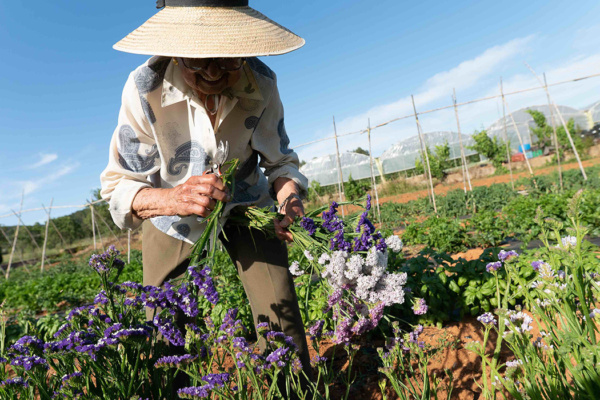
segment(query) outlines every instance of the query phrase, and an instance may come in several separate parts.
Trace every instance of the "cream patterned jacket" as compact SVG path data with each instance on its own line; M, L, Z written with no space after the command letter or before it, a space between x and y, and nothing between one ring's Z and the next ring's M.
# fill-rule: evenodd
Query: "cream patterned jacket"
M109 202L111 215L116 225L123 229L138 227L142 222L132 211L132 201L141 188L170 188L183 183L193 175L200 175L209 168L219 141L229 142L229 158L240 159L233 200L226 206L224 216L228 215L232 208L239 205L255 205L264 207L273 205L273 182L280 177L290 178L298 184L303 195L306 195L307 180L299 171L297 154L288 147L289 141L284 124L284 113L277 86L276 76L265 64L255 58L247 59L240 80L221 99L216 118L216 130L212 125L205 109L198 97L185 82L179 70L168 57L153 57L130 74L124 88L118 122L111 141L108 165L101 175L102 197ZM151 219L153 225L163 232L177 239L192 243L198 239L205 227L196 217L160 216Z

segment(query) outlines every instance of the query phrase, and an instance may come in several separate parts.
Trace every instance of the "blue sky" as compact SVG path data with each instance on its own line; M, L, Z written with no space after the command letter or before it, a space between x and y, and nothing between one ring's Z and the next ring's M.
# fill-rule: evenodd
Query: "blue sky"
M539 72L547 72L549 83L600 72L600 2L518 1L443 1L353 0L307 1L251 0L250 5L306 39L307 46L291 54L263 59L277 72L281 95L286 109L286 124L292 146L331 135L334 114L340 134L364 128L369 117L374 125L411 112L410 97L413 93L420 111L450 104L452 88L456 88L459 102L497 93L499 77L503 76L506 90L536 86L536 80L522 63L526 61ZM122 88L129 72L147 58L114 51L111 46L155 13L154 0L114 2L32 0L0 2L0 51L4 56L0 68L0 216L19 208L20 193L25 190L25 208L39 207L54 198L54 205L82 204L99 185L99 175L106 163L108 146L117 118ZM558 87L552 91L558 103L582 108L600 99L600 77L580 83ZM498 118L498 102L493 101L461 108L461 123L466 133L485 127ZM373 132L374 155L379 155L394 142L415 134L414 120L403 121ZM423 130L455 129L452 112L423 115ZM508 98L512 111L526 105L546 103L542 91ZM330 141L297 149L302 160L330 153L334 144ZM353 136L340 143L343 151L367 144L364 135ZM43 212L23 215L27 223L43 220ZM0 225L15 224L16 218L2 218ZM75 211L61 208L54 215Z

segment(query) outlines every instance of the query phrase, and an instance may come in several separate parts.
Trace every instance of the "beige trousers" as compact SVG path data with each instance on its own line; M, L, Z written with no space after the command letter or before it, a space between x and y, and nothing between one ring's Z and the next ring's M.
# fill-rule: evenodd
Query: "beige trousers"
M300 358L306 373L310 374L310 360L304 327L299 308L293 280L288 268L287 246L276 238L268 238L260 231L226 225L224 229L226 239L221 235L220 239L236 266L251 307L255 325L261 322L268 322L271 329L281 331L292 337L299 349ZM184 274L189 264L191 245L171 237L154 227L150 221L144 221L143 226L143 277L144 285L160 286L166 281ZM263 352L266 345L263 340L258 344Z

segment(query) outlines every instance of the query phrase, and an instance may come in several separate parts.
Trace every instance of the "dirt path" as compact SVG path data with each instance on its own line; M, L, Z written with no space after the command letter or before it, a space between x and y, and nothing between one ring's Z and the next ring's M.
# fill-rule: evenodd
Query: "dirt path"
M392 202L399 203L407 203L414 200L428 196L429 188L417 191L396 195L381 197L379 200L380 203ZM507 183L511 181L510 173L503 175L491 176L483 178L473 179L471 183L473 187L488 186L498 183ZM435 195L442 195L452 190L464 188L462 182L451 184L437 184L434 188ZM536 169L534 169L534 176L540 176L550 174L557 170L557 166L549 166ZM590 167L600 163L600 158L594 158L583 161L583 167ZM520 171L512 174L514 182L520 178L525 178L529 176L528 171ZM572 162L562 165L563 171L580 168L577 162ZM347 212L355 212L361 210L357 207L349 206Z

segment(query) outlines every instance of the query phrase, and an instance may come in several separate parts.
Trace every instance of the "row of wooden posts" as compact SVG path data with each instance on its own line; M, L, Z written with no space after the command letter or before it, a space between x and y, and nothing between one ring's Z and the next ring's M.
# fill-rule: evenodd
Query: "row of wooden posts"
M46 208L44 205L37 209L23 210L24 192L21 197L20 207L18 213L11 209L12 213L17 219L17 223L12 241L12 245L7 268L4 272L6 280L9 278L12 265L13 265L14 257L17 247L18 234L21 227L27 232L32 242L39 252L41 250L41 262L40 269L43 273L46 264L48 260L46 256L47 245L50 225L52 225L53 229L59 237L66 251L68 249L68 245L60 231L51 218L51 214L53 199L51 200L50 207ZM122 250L125 250L121 245L121 238L118 237L105 219L95 211L94 205L103 202L103 200L98 200L84 205L55 207L53 208L84 208L89 207L91 218L94 250L98 250L98 245L96 235L97 233L100 242L101 248L104 249L104 243L101 232L97 223L96 218L100 220L119 244ZM33 235L21 218L23 212L30 211L38 211L43 209L47 215L44 233L44 241L41 249ZM127 259L129 263L131 259L131 230L127 230ZM9 244L11 241L5 230L0 227L0 232ZM27 265L21 254L21 264L27 269Z
M338 180L337 186L340 203L345 200L344 191L344 185L340 155L338 138L347 135L367 133L370 163L371 182L372 190L375 196L377 217L381 224L381 217L377 183L375 177L371 143L371 129L379 128L396 121L410 117L415 118L422 156L425 162L426 176L428 183L428 196L433 205L434 211L437 215L436 199L427 147L418 115L449 108L448 106L420 113L417 110L413 94L411 96L414 114L389 121L372 128L368 119L367 129L342 135L338 135L334 116L333 121L334 136L299 145L299 147L326 140L335 139ZM514 94L537 89L544 89L547 99L550 112L550 118L553 130L552 142L556 152L560 190L563 189L562 171L556 125L554 119L554 111L559 118L569 140L570 147L579 165L583 178L587 181L587 176L567 125L557 105L551 97L544 72L543 81L540 77L529 65L525 63L541 85L540 87L522 90L510 93ZM467 102L460 105L470 104L474 102L497 98L501 98L503 109L503 137L505 144L512 189L515 190L513 175L513 171L510 151L507 134L506 114L508 113L522 149L524 149L524 143L521 134L512 114L509 109L502 82L500 78L500 95ZM460 149L461 167L463 179L463 188L465 192L472 190L471 180L465 154L462 138L456 93L453 88L452 105L455 112ZM600 76L600 73L557 83L553 85L578 81ZM536 186L537 185L529 159L525 157L526 167ZM344 207L341 207L341 212L344 216Z
M417 111L414 96L411 95L414 114L395 118L391 120L372 127L369 119L367 129L338 135L334 116L333 120L334 136L316 140L296 146L297 148L322 141L334 139L336 146L336 156L338 175L338 193L340 201L344 201L344 186L338 138L344 136L367 133L370 162L371 184L375 199L377 218L381 222L380 206L377 183L375 177L371 143L371 131L400 120L415 117L422 155L425 162L429 196L436 214L437 210L436 199L428 154L419 115L430 113L450 108L454 109L456 120L461 153L460 157L464 191L472 190L472 185L463 145L459 116L458 107L478 102L501 98L503 107L504 138L512 186L514 191L514 183L511 158L506 129L506 113L508 112L522 149L524 144L517 125L508 107L506 96L541 89L545 91L550 111L553 131L553 141L558 162L559 187L563 188L562 172L557 133L554 118L554 110L560 120L569 140L570 146L578 162L583 178L587 181L587 176L567 125L561 113L549 92L549 87L596 77L600 77L600 73L555 83L548 86L544 73L543 81L527 63L526 65L535 76L541 86L516 91L509 93L504 93L501 79L500 84L500 95L477 99L458 104L455 91L453 91L452 105L421 112ZM52 200L50 206L27 210L22 210L24 197L23 192L18 213L13 210L11 214L0 217L17 216L17 223L5 276L8 280L14 258L19 230L21 226L25 229L37 249L42 251L41 268L42 272L47 261L46 254L47 242L50 224L59 237L66 249L68 245L51 218L51 210L58 208L80 208L89 207L92 225L94 250L97 250L96 231L104 248L102 237L96 221L96 216L104 224L115 239L120 243L120 239L101 216L94 211L94 205L104 200L100 200L77 206L52 206ZM21 219L23 212L44 210L47 215L43 245L41 249L32 234ZM127 257L129 263L131 255L131 230L127 231ZM524 158L530 175L534 179L533 170L527 157ZM0 232L10 244L11 240L0 226ZM21 259L22 264L27 268L25 261ZM341 211L343 216L345 212L342 206Z

